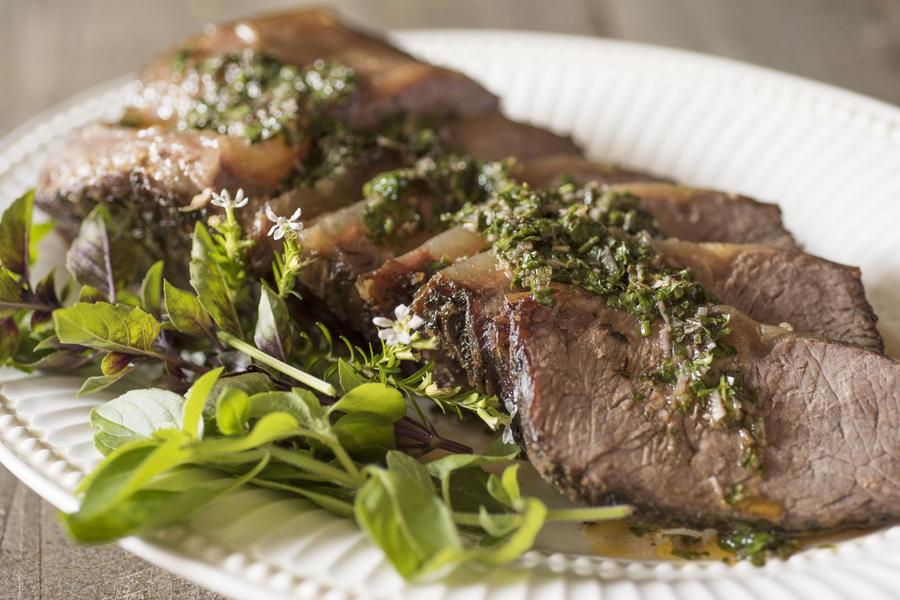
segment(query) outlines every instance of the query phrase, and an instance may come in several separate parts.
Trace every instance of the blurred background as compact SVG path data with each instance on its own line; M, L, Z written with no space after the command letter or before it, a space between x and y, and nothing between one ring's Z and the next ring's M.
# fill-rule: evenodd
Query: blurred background
M314 2L295 0L0 0L0 136L47 108L98 83L134 71L167 46L212 21L223 21L258 12L313 4L331 6L349 20L373 29L431 28L484 28L537 30L625 39L710 53L762 65L845 87L900 105L900 0L321 0ZM127 598L131 599L212 598L216 596L133 557L116 547L86 548L70 543L54 520L54 511L0 466L0 599L65 598Z
M0 81L4 92L0 101L0 134L33 114L99 82L135 70L167 45L200 29L206 22L232 19L250 13L312 4L332 6L349 19L374 29L455 27L541 30L593 36L604 36L695 50L743 60L824 81L900 105L900 0L319 0L315 2L300 0L0 0Z

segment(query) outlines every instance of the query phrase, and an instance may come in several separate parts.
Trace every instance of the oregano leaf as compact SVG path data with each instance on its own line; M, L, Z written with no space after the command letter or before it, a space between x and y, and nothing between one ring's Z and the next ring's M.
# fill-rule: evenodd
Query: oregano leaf
M210 315L218 327L231 334L243 338L243 332L234 302L234 290L230 290L224 271L214 258L215 244L205 226L198 222L195 227L189 271L191 284L196 292L200 303Z

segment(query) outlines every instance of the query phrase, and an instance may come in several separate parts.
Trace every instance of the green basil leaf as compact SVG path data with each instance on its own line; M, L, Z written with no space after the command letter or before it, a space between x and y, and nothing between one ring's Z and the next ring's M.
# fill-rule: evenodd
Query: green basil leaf
M366 383L366 380L359 376L353 368L343 358L339 358L337 371L338 373L339 383L342 389L345 393L349 392L358 386Z
M101 369L102 375L98 376L93 376L86 379L77 393L77 397L88 395L105 389L114 384L133 371L136 366L135 357L131 355L115 352L110 352L105 355L101 362Z
M490 474L487 484L487 490L492 498L493 498L499 503L507 507L512 508L512 500L507 493L503 486L499 477L493 474Z
M255 423L250 432L243 437L235 438L214 438L206 439L194 445L194 451L199 459L214 462L217 456L241 452L262 446L277 441L299 435L299 424L293 416L283 412L268 414Z
M133 367L129 366L127 369L120 371L113 375L104 375L88 377L83 383L76 395L77 398L101 391L113 385L133 371Z
M303 427L319 431L328 428L325 418L325 412L316 397L305 390L296 389L291 392L275 391L256 394L250 397L250 404L251 418L260 418L268 414L282 412L289 414Z
M50 335L37 343L34 348L35 351L52 350L57 350L60 345L58 337L54 335Z
M382 451L394 448L396 444L393 421L386 416L373 413L355 412L342 415L332 427L333 431L337 436L340 443L350 454L358 454L374 450Z
M247 425L250 415L250 402L248 394L239 388L227 386L217 398L215 417L217 426L220 432L225 435L243 435L246 431Z
M425 466L430 475L439 479L443 479L453 471L478 467L485 465L507 462L516 458L520 452L518 446L501 442L501 446L495 443L483 454L451 454L429 462Z
M165 311L175 328L182 333L198 337L212 336L213 322L209 314L203 307L197 297L190 293L174 286L164 281L164 295Z
M349 413L359 412L374 413L384 416L392 421L397 421L407 414L407 404L401 392L397 389L381 383L366 383L355 387L348 392L330 408L328 412L337 411Z
M170 391L159 389L143 389L128 392L94 409L91 413L91 425L95 431L94 442L98 450L105 455L130 442L151 438L155 431L180 428L183 421L184 405L185 401L183 397Z
M113 451L103 463L85 481L84 488L85 492L79 512L82 518L94 518L141 489L148 482L158 475L185 463L192 455L192 450L183 433L170 431L166 437L156 437L143 443L132 442Z
M203 423L202 416L204 408L214 386L224 369L222 366L205 373L197 379L185 395L185 401L182 426L182 430L189 434L194 439L200 439L203 435L202 427Z
M504 490L512 505L517 508L522 500L518 477L519 464L515 464L504 469L500 479Z
M505 469L500 478L495 475L490 475L487 487L489 494L502 504L518 510L520 506L522 498L518 482L518 464L513 464Z
M405 577L412 577L437 570L459 559L464 553L462 542L449 510L437 497L427 472L414 459L398 451L390 451L387 456L387 469L372 467L366 468L369 478L358 491L354 506L357 521L370 539L380 547L399 573Z
M202 223L198 222L195 228L189 271L191 284L198 296L199 301L221 329L236 336L243 338L243 333L235 306L233 292L229 288L225 274L213 256L215 245L206 228Z
M89 285L97 290L110 300L114 297L116 290L127 286L129 276L135 272L136 254L134 240L124 234L113 222L106 207L98 204L82 222L78 235L72 243L66 256L66 266L76 281L84 285Z
M267 286L264 282L261 288L257 321L254 336L255 344L260 350L285 362L290 351L290 318L285 300Z
M41 242L55 227L55 223L52 221L45 221L47 222L36 223L32 223L29 236L29 263L33 264L37 261L38 255L38 247Z
M490 537L499 539L504 537L516 529L519 524L517 516L511 513L502 513L496 514L491 512L482 505L478 509L479 525Z
M488 547L482 546L472 549L473 557L480 562L492 565L499 565L506 564L516 559L533 547L536 537L544 525L547 514L547 508L543 503L534 498L525 498L523 502L516 528L505 539L501 539L497 544ZM489 532L494 531L501 532L508 529L499 521L495 523L486 523L485 519L491 518L483 512L479 514L482 527Z
M29 246L29 239L32 222L32 217L34 197L34 190L30 190L13 202L6 210L0 218L0 265L20 276L26 277L28 272Z
M157 320L139 308L98 302L94 304L79 303L67 308L56 309L53 313L53 317L56 333L61 343L79 345L110 352L119 352L131 354L157 355L151 349L159 334L160 328Z
M217 398L225 388L236 388L241 390L250 396L255 394L273 390L274 386L273 382L266 374L257 372L251 372L221 377L216 383L211 393L213 397Z
M161 315L162 303L162 280L163 276L164 262L160 260L153 264L146 273L142 282L140 291L142 308L148 313L159 319Z
M87 516L81 511L60 517L71 537L83 542L98 543L110 542L125 536L138 534L181 521L200 510L218 498L234 490L254 478L265 465L264 459L253 469L237 478L219 471L200 467L180 466L159 475L128 497L115 503L101 513Z
M63 371L70 372L79 369L93 361L89 353L70 350L56 350L42 356L32 357L33 361L18 365L27 369L35 369L45 371Z
M222 393L226 388L235 388L244 392L249 396L260 393L273 390L274 386L273 382L266 374L257 372L252 372L220 377L216 383L210 393L210 398L214 402L207 402L204 412L204 418L208 420L215 418L215 401Z
M508 513L511 509L491 496L487 489L490 474L479 468L467 468L453 471L447 474L446 488L442 480L442 493L446 490L445 503L454 511L476 513L485 508L492 513Z

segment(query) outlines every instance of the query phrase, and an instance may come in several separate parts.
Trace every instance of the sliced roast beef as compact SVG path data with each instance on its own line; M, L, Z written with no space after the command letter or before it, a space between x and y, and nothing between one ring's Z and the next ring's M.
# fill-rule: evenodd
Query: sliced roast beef
M331 242L307 246L316 257L317 268L313 270L309 281L304 282L319 299L335 295L335 301L327 303L335 308L344 322L357 322L363 325L361 333L371 333L371 316L381 314L389 314L397 304L390 304L400 297L409 300L416 286L443 264L482 250L488 244L476 234L457 227L431 240L430 236L438 234L445 225L438 217L443 213L459 209L459 199L427 192L423 194L414 194L406 200L414 209L423 224L427 224L415 238L421 242L428 240L421 248L408 244L412 239L404 239L402 245L378 243L369 239L371 233L363 221L363 211L368 201L363 201L354 210L355 222L345 219L340 220L345 229L340 231L328 224L326 236L319 232L324 229L316 224L308 234ZM607 172L614 178L618 172L611 165ZM347 281L334 281L337 275L351 280ZM333 286L336 291L331 293L325 289ZM353 248L348 254L344 247Z
M677 522L705 524L739 519L765 522L790 531L875 524L900 517L900 366L894 361L867 349L789 332L785 329L758 324L729 306L720 308L732 314L730 342L738 352L722 366L743 373L743 383L755 392L755 411L762 416L765 442L762 446L764 474L739 466L744 447L740 435L715 421L715 410L678 412L669 384L651 384L646 377L663 356L662 328L649 337L639 335L637 322L625 312L609 308L603 299L572 288L560 288L554 308L536 303L528 293L509 293L509 277L489 252L439 272L419 296L415 306L476 383L484 389L499 392L518 421L527 453L541 475L571 496L590 503L627 500ZM726 499L734 489L745 489L747 498L731 505Z
M143 85L131 101L132 115L140 114L144 124L175 119L191 107L197 92L196 83L185 79L177 66L185 58L196 60L250 48L261 51L283 63L306 67L320 60L329 61L352 68L359 81L359 92L335 114L354 126L375 126L383 117L399 113L435 116L472 115L496 110L497 98L472 80L458 72L423 63L376 37L353 30L340 23L331 13L320 10L300 10L292 12L239 21L213 28L178 45L144 71L141 78Z
M275 140L254 146L241 139L204 132L185 133L154 127L141 130L98 124L89 126L77 132L45 166L40 177L36 195L37 205L57 220L64 232L74 235L81 220L97 202L120 203L127 208L116 216L133 218L134 232L156 254L167 257L186 250L194 217L182 212L203 189L242 188L253 197L273 193L281 184L281 180L291 171L296 160L296 151Z
M784 324L794 330L883 352L883 341L876 327L877 318L866 298L858 268L842 265L796 250L749 244L692 243L675 240L653 242L666 262L674 266L689 268L698 282L719 301L735 307L757 321L774 325Z
M828 339L862 346L879 352L883 352L883 342L875 326L877 319L865 295L858 268L838 264L795 250L748 244L693 243L675 240L658 240L652 243L667 264L691 269L695 280L718 301L735 307L761 323L781 325ZM388 261L378 269L359 278L357 285L361 295L377 314L388 315L397 304L409 304L415 294L429 276L459 259L475 255L487 247L485 240L475 233L458 226L441 234L408 253Z
M409 304L415 294L432 274L461 258L472 256L486 249L490 244L479 234L462 227L454 227L435 236L409 252L388 260L377 268L360 275L356 285L361 298L375 315L389 315L398 304Z
M199 131L184 132L156 127L141 129L95 124L75 133L43 169L36 192L36 204L57 220L65 234L75 235L81 219L99 202L112 203L116 217L133 219L134 235L145 243L154 254L178 264L188 251L194 221L204 217L211 191L244 189L252 204L238 213L249 236L257 242L255 262L267 268L273 247L265 235L268 226L261 209L269 201L280 214L289 214L299 207L307 220L355 201L364 182L378 172L397 166L398 158L388 153L375 161L354 164L333 175L283 193L284 179L295 170L298 152L276 139L252 145L240 138Z
M699 189L663 183L639 182L615 185L611 188L627 191L639 197L643 208L655 216L661 225L661 231L665 236L684 240L754 244L764 244L782 248L797 247L793 237L783 226L780 208L774 204L763 203L744 196L711 190Z
M286 181L295 171L303 150L285 145L280 138L253 144L241 138L204 131L180 131L157 126L141 129L95 123L75 133L49 161L42 172L36 194L37 205L58 220L64 232L74 236L81 220L98 201L126 207L126 215L141 215L134 224L135 235L146 240L152 252L177 264L188 248L186 235L172 235L172 229L183 234L192 230L194 220L206 216L203 210L211 198L207 191L227 189L233 194L240 188L252 198L252 205L238 214L255 245L252 262L257 269L267 269L275 246L264 234L270 228L261 208L269 202L277 213L286 215L301 207L306 221L359 200L363 184L376 174L402 165L401 155L387 148L366 154L329 175L303 185L287 186ZM496 113L474 119L490 128L491 144L485 144L472 134L468 118L445 124L441 131L450 147L484 160L494 159L502 147L519 148L529 156L539 155L545 145L551 150L572 146L571 141L528 125L512 121Z
M442 136L452 148L465 148L467 152L485 161L494 161L514 157L520 161L527 161L551 155L579 156L580 150L569 137L555 134L531 125L512 121L497 111L451 121L442 129ZM631 181L635 176L629 175L625 180Z
M746 237L753 237L741 226L730 227L747 216L748 206L742 203L724 203L715 210L707 209L708 197L676 193L662 194L652 201L642 200L642 206L657 218L660 232L667 236L685 229L685 214L691 214L694 228L690 233L702 242L704 233L710 240L732 242L728 244L699 245L692 243L665 242L665 247L682 266L698 268L698 280L723 301L737 306L762 322L778 324L787 321L802 331L811 331L828 338L880 349L881 339L875 328L875 318L864 294L857 269L841 266L798 251L743 243ZM358 287L364 299L378 314L388 314L396 304L409 302L420 283L447 263L480 252L487 245L479 236L459 226L442 234L439 238L386 263L378 269L361 276ZM621 175L611 166L591 162L594 167L594 182L598 182L599 172L614 180ZM750 200L749 211L759 210L761 219L781 218L763 205ZM800 299L810 298L811 289L816 289L815 302L805 303ZM689 207L694 202L704 205L695 210ZM770 224L773 229L782 229L779 224ZM706 219L713 220L713 226L707 225ZM720 230L714 226L725 223Z
M671 180L643 171L632 169L615 164L590 160L579 153L563 152L557 154L549 154L538 157L519 165L515 173L516 178L535 187L550 187L569 181L581 184L598 181L610 184L648 181L671 182Z
M596 163L577 155L560 155L543 157L524 164L516 175L518 179L537 187L545 187L569 180L579 183L598 181L607 183L614 189L627 191L642 199L642 207L657 218L664 236L689 241L705 241L764 244L787 248L797 245L782 223L780 207L773 204L763 203L741 195L676 185L647 174L604 163Z
M422 63L379 39L346 28L325 11L307 10L230 24L210 30L174 48L145 70L139 92L132 98L125 121L133 126L92 125L74 135L45 167L36 193L39 206L58 219L72 235L80 220L98 200L124 205L123 217L135 214L135 236L147 238L151 251L179 263L187 244L170 241L186 238L171 231L188 232L202 211L181 212L185 207L202 208L211 191L243 189L257 204L241 214L257 239L254 264L264 268L270 259L272 244L259 234L267 229L259 207L271 200L276 210L287 214L300 207L306 220L359 200L361 184L378 172L400 166L399 156L389 152L365 153L342 164L342 168L298 185L291 183L304 157L315 153L306 135L293 136L289 145L283 135L257 142L204 130L175 130L180 117L197 105L200 87L186 75L184 64L246 48L259 50L278 61L303 67L324 59L348 66L355 71L359 91L327 118L336 119L349 131L378 124L382 119L402 117L436 126L451 147L487 159L519 152L528 157L553 152L578 152L571 140L505 118L498 112L496 98L465 75ZM473 134L477 131L488 133L489 141Z
M373 314L360 296L356 284L360 275L378 268L391 258L404 253L416 247L432 235L433 231L426 230L415 235L383 243L376 243L370 239L363 215L366 203L362 201L324 216L300 233L300 241L311 262L301 272L298 278L305 291L327 306L337 320L358 332L370 334L372 329L371 320ZM427 213L430 202L423 197L418 202L423 211ZM433 222L437 215L432 213L426 218Z

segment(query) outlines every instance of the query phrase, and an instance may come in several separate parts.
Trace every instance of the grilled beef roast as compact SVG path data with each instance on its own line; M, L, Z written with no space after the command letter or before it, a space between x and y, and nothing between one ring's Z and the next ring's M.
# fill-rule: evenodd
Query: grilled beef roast
M36 204L58 221L66 235L75 235L80 221L98 201L124 206L121 217L134 217L135 236L146 238L151 251L180 263L188 244L172 241L185 238L209 199L209 191L244 189L256 205L240 214L258 242L254 264L266 266L273 247L263 234L268 228L260 208L269 201L283 215L302 207L307 222L327 210L333 210L360 200L360 186L374 174L402 165L400 154L387 149L365 154L312 181L292 181L303 161L314 151L303 134L286 143L286 135L255 141L210 130L178 129L179 119L200 101L198 86L178 65L250 47L287 64L307 66L319 60L330 60L353 68L359 92L337 105L335 117L347 128L379 125L382 118L419 118L438 128L449 147L488 160L505 157L508 151L527 157L579 151L569 138L507 119L497 109L496 98L469 78L449 70L422 63L382 41L342 26L327 12L310 10L228 24L180 44L144 71L139 90L131 99L125 120L130 126L95 124L75 133L43 169L36 192Z
M775 248L770 246L708 243L700 244L671 240L655 241L654 246L666 262L674 266L689 268L697 281L721 303L733 306L759 322L774 325L786 325L794 330L883 352L883 341L876 327L877 318L866 298L858 268L842 265L792 249Z
M460 226L418 248L405 239L405 249L396 245L377 244L367 239L369 233L361 218L364 201L356 210L357 222L338 235L330 224L331 242L317 242L313 248L319 265L303 281L317 297L325 299L345 322L358 321L367 329L372 314L389 314L398 301L408 301L422 281L445 262L472 255L485 247L474 234L463 232ZM698 241L712 241L744 244L766 239L780 246L793 247L793 239L780 223L780 209L772 205L737 196L649 181L650 175L640 175L609 164L585 161L576 157L574 161L585 178L590 171L591 182L612 190L638 192L641 208L656 218L660 232L666 236ZM443 200L421 196L414 199L426 219ZM524 161L511 172L516 179L532 173L531 165L545 160L538 158L532 161ZM553 167L567 172L573 161L556 156L550 156ZM346 281L338 281L338 276L352 279L356 287L348 287ZM633 176L644 178L634 183L620 183ZM852 292L868 307L861 290ZM549 173L549 167L541 166L542 173ZM563 175L559 173L551 180L559 180ZM316 240L327 239L316 233ZM307 234L314 235L316 225Z
M544 477L574 498L593 503L614 499L633 502L674 521L704 523L737 519L766 522L789 531L874 524L900 517L900 467L894 453L900 442L900 368L895 361L867 349L799 334L755 322L730 307L732 333L727 340L738 350L723 366L740 370L756 394L757 410L764 420L764 476L740 466L742 438L700 412L681 413L674 409L671 386L659 384L643 400L637 392L647 390L644 375L661 359L663 332L642 338L635 320L625 312L607 307L605 300L573 288L561 288L554 308L537 303L528 293L509 293L509 276L491 253L483 253L438 273L420 294L414 306L479 387L498 392L521 426L521 439L533 464ZM729 505L725 496L739 484L752 491L748 500Z
M566 180L581 184L597 181L607 182L613 190L627 191L641 198L643 209L658 217L664 236L689 241L704 241L766 244L786 248L794 247L796 243L782 224L780 208L775 204L763 203L741 195L677 185L663 180L656 176L589 160L577 155L558 155L539 158L525 163L516 174L517 178L535 187L548 187Z
M43 171L36 199L70 234L97 201L120 206L153 254L182 263L189 247L189 232L215 190L244 188L254 203L238 213L256 241L253 267L267 270L275 248L261 209L267 202L281 215L302 207L307 227L300 239L314 260L300 278L307 291L347 324L370 334L370 316L408 300L423 283L414 305L476 387L499 394L515 417L521 439L539 472L573 497L591 502L625 499L681 522L759 520L790 530L878 523L900 514L898 366L878 353L881 343L856 270L803 254L783 226L778 207L737 195L679 186L649 174L586 160L569 139L507 119L498 111L496 98L464 75L418 61L378 39L344 27L322 11L301 11L217 27L180 45L145 70L122 125L92 125L73 136ZM415 187L404 198L428 225L408 237L374 243L365 222L361 188L374 174L410 163L405 151L391 142L320 172L305 165L322 154L321 137L348 131L373 138L393 119L410 119L434 129L447 147L489 162L515 155L513 177L537 187L562 181L589 182L636 195L668 239L653 244L668 265L689 267L710 294L749 313L756 321L728 306L732 331L728 340L738 351L719 367L740 369L758 396L752 409L763 418L765 475L737 465L745 443L706 409L674 411L670 387L646 380L664 350L661 331L642 338L632 317L579 289L559 287L554 308L538 303L528 294L509 291L510 278L480 235L457 228L442 232L436 218L448 201ZM352 95L297 118L305 128L253 142L220 129L191 129L184 119L204 98L197 72L183 67L220 56L252 56L298 67L344 64L356 73ZM756 322L782 323L855 346L804 335ZM745 486L750 499L728 504L734 486Z
M711 190L700 189L663 183L640 183L617 184L611 188L629 192L639 197L643 208L655 216L660 223L660 230L665 236L688 241L698 241L763 244L783 248L796 248L796 242L782 224L780 208L776 204L763 203L744 196Z
M439 218L442 212L456 210L455 200L419 189L404 192L402 201L414 208L423 230L412 237L404 237L398 240L374 241L362 215L368 201L362 201L335 214L340 218L327 217L315 223L301 234L301 241L314 262L300 275L300 281L313 295L326 303L343 323L351 325L359 332L372 334L371 319L373 315L390 313L397 304L387 304L395 297L405 297L408 302L417 286L445 260L452 260L475 253L484 248L484 240L457 227L443 235L439 233L444 225ZM429 267L411 272L397 281L404 289L388 289L389 284L379 284L376 280L390 278L417 263ZM595 163L597 169L616 181L625 176L613 166ZM666 203L665 198L653 206ZM606 184L601 179L595 183ZM666 216L676 212L667 211Z

